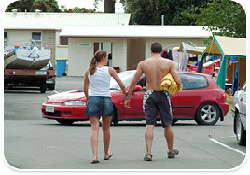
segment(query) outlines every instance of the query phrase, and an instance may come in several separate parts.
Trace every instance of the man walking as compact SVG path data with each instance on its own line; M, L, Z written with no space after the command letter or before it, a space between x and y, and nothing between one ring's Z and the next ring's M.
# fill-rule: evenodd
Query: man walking
M171 73L177 85L181 85L181 80L178 73L176 71L175 66L173 61L165 59L161 57L162 45L158 43L153 43L151 46L151 57L144 61L139 62L136 72L130 85L127 93L127 97L125 101L125 107L129 107L130 98L133 90L137 82L143 73L145 74L146 78L146 91L143 102L143 107L146 119L146 129L145 134L146 150L146 154L144 158L145 161L151 161L152 159L151 149L154 135L153 131L156 124L157 117L157 113L159 112L162 125L164 129L164 134L168 147L169 152L168 153L168 158L174 158L179 152L178 150L173 148L174 136L171 124L173 120L172 115L172 108L170 99L168 91L160 91L160 84L162 79L166 74Z

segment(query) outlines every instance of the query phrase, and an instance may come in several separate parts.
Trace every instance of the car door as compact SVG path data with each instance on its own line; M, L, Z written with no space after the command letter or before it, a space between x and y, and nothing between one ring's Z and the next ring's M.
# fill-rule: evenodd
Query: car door
M143 110L143 100L145 92L145 90L141 90L143 91L137 91L133 92L131 97L130 104L130 108L125 108L124 111L124 118L129 118L138 119L136 118L140 119L145 118Z
M240 110L239 108L240 116L242 117L242 121L245 128L245 124L246 118L245 119L246 115L246 84L245 84L242 89L241 91L240 89L239 100L239 106Z
M145 92L146 86L146 81L145 77L142 77L136 84L141 86L143 90L139 91L134 91L132 94L130 102L130 108L125 108L124 111L124 118L142 119L146 118L145 117L143 110L143 100Z
M172 100L174 112L173 110L173 116L176 118L193 118L197 109L198 108L201 101L201 95L204 88L208 87L208 82L205 76L200 75L196 74L186 73L179 73L180 77L182 81L183 89L181 92L175 94L173 100Z

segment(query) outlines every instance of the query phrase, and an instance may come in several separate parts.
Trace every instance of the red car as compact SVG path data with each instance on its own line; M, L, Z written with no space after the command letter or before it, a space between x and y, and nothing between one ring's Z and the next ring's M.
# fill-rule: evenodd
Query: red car
M171 96L171 100L173 108L173 114L174 122L181 120L194 120L201 125L213 125L219 120L224 121L224 116L228 113L229 105L226 101L226 95L224 90L222 90L208 74L185 72L179 72L182 81L183 87L182 91ZM76 121L80 121L89 120L88 116L85 116L85 111L87 103L84 92L77 90L73 90L49 96L46 103L43 103L41 109L43 117L56 120L62 124L71 124ZM110 88L112 96L112 101L114 105L114 110L112 120L113 124L118 124L119 121L126 120L133 121L144 120L145 118L143 111L143 100L146 84L146 80L143 75L138 82L131 97L131 102L130 104L131 108L124 108L124 102L123 95L116 82L112 78ZM135 71L126 71L118 74L120 78L127 87L129 85L134 75Z

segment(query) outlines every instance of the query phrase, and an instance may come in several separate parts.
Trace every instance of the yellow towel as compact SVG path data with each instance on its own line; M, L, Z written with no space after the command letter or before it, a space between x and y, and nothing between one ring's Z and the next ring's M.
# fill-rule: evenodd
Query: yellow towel
M168 73L161 81L160 90L168 90L168 92L172 95L176 93L176 92L180 92L182 89L183 88L182 85L177 85L171 74L172 73Z

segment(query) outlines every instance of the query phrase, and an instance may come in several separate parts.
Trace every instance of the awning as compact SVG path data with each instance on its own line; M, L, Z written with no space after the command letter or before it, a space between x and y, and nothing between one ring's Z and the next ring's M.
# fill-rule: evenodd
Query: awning
M237 57L246 58L246 38L235 38L219 36L214 36L212 41L207 47L204 51L202 55L203 55L202 59L197 72L201 72L202 68L203 60L206 55L222 55L222 61L220 67L220 68L216 82L222 89L225 89L226 78L227 70L227 61L230 57L234 56Z
M184 51L185 48L187 51L187 53L197 55L202 55L203 51L205 48L199 47L195 47L185 43L182 43L179 48L178 50L180 51Z
M214 39L204 51L203 53L210 54L228 55L231 56L246 56L246 38L235 38L219 36L214 36Z

